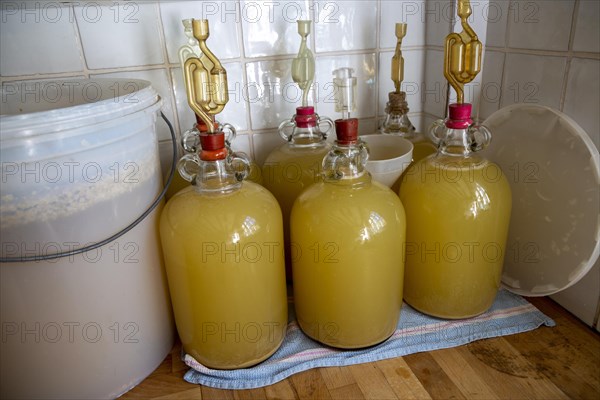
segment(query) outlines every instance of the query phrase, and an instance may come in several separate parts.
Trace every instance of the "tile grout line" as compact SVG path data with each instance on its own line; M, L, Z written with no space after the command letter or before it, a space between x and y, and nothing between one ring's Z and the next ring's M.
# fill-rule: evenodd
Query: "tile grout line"
M252 125L252 119L250 103L243 98L248 98L247 94L248 86L247 67L249 63L246 56L243 38L243 25L242 21L243 17L241 14L241 0L236 0L236 16L237 38L239 54L240 55L239 60L241 70L243 87L241 88L242 92L241 94L242 100L246 102L245 118L246 122L246 130L240 132L246 132L251 153L250 156L254 162L256 159L256 153L254 143L254 131ZM246 96L244 96L244 91L246 91Z
M180 125L176 97L174 81L173 70L170 66L170 62L166 42L166 36L162 19L162 14L160 6L160 2L155 2L155 10L157 13L157 21L159 29L159 39L161 44L163 56L163 65L166 73L170 88L171 98L171 107L173 111L173 124L175 128L175 137L176 139L180 138L183 132Z
M375 91L375 132L378 132L379 128L380 111L379 108L380 103L379 94L380 96L379 90L381 82L380 83L381 61L381 52L382 18L382 0L377 0L376 4L377 8L376 33L375 72L376 70Z
M316 43L316 24L314 20L315 0L308 0L310 5L309 5L307 18L312 21L312 34L310 35L311 45L312 51L315 58L315 66L317 58ZM316 106L318 98L317 97L317 92L314 88L314 83L313 81L312 94L313 105ZM313 15L310 14L313 13ZM316 75L316 70L315 73Z
M573 60L573 52L572 52L578 17L578 13L580 5L580 0L576 0L573 9L573 13L571 19L571 26L566 56L567 58L563 76L563 80L561 89L561 93L559 101L559 110L562 112L564 108L568 86L568 81L570 73L572 58Z
M500 109L502 104L506 72L506 68L507 64L508 52L509 34L509 25L508 23L509 19L507 14L507 18L505 24L504 43L504 47L502 48L503 52L503 57L501 74L500 83L500 88L498 100L498 110ZM511 9L512 0L509 0L508 8L507 10Z

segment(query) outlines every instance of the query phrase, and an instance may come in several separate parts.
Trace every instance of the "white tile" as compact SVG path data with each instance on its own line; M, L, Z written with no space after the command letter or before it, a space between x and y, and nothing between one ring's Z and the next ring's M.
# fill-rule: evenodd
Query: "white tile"
M297 19L314 19L313 14L310 10L310 1L306 0L271 1L243 0L240 3L240 10L244 47L246 57L268 56L297 53L301 39L297 32ZM313 23L311 35L314 35L314 25Z
M600 20L600 2L597 0L580 0L577 18L573 48L574 51L592 52L600 52L600 25L598 21Z
M501 107L516 103L531 103L549 106L558 109L560 105L560 100L565 72L566 64L566 58L561 57L543 56L520 54L507 54L505 65L503 86L501 102Z
M445 115L445 110L447 87L447 82L443 74L443 58L444 52L437 50L427 50L425 57L425 70L424 83L420 89L421 100L423 104L423 109L425 112L440 118Z
M276 148L286 143L280 136L277 132L271 131L273 132L255 133L252 135L252 139L255 161L258 165L262 166L267 156Z
M302 94L297 85L291 79L291 59L255 62L246 64L246 71L248 84L245 96L249 103L252 129L259 130L277 128L282 121L289 119L295 114L296 107L301 105Z
M398 1L381 1L381 20L380 43L380 48L395 48L397 40L395 33L395 23L407 23L407 33L402 42L402 47L425 45L425 0L400 0Z
M226 69L227 73L229 96L229 100L223 111L215 118L222 123L230 123L239 131L247 130L247 105L244 88L241 63L223 63L223 67ZM173 68L171 71L172 77L172 81L181 132L184 132L192 127L196 122L194 114L188 104L182 72L181 68Z
M204 18L209 20L210 37L207 42L208 47L220 60L240 57L240 51L238 41L238 10L237 3L224 1L220 2L212 2L172 1L160 3L160 10L168 56L170 63L179 63L178 51L181 46L187 43L187 37L184 33L182 19L200 19Z
M427 0L424 5L424 18L426 29L426 45L444 46L446 36L450 33L450 27L454 17L454 9L451 2L447 0Z
M182 134L193 127L196 121L194 113L189 106L187 99L183 77L181 68L174 68L170 70L172 86L175 98L175 102L178 116L179 125L179 129Z
M238 134L232 144L232 147L233 151L240 152L244 152L247 156L252 157L253 152L251 147L249 135L247 134Z
M598 260L587 274L578 282L574 285L550 297L556 301L588 325L592 326L595 318L600 294L600 260Z
M570 67L565 100L563 111L577 122L588 134L598 149L600 149L600 72L600 61L594 60L573 58Z
M149 65L163 63L163 44L160 38L158 19L157 4L152 3L124 2L102 5L98 2L89 2L75 7L75 14L79 28L83 47L88 67L92 69Z
M165 182L171 169L173 154L172 144L171 139L167 141L159 141L158 146L159 154L159 158L162 172L163 182Z
M509 0L490 0L487 9L483 13L487 22L486 46L504 47L506 43L506 34L508 19Z
M132 71L103 74L97 74L91 75L91 77L106 78L127 78L147 80L147 81L151 82L152 86L158 93L163 101L162 110L177 131L177 129L174 118L174 114L172 106L172 101L171 86L167 71L164 69L152 69L154 70ZM171 136L170 135L169 129L162 119L157 119L157 126L158 140L170 140Z
M425 50L405 50L403 54L405 68L404 69L404 79L402 83L402 90L407 93L407 101L409 106L410 112L417 113L421 112L422 108L421 97L421 90L424 80L424 70ZM393 81L391 79L391 60L393 56L394 52L381 52L379 56L379 115L385 115L385 107L388 100L388 94L395 90Z
M572 19L575 0L511 0L508 12L508 47L518 48L546 50L568 50Z
M0 15L2 22L0 26L0 76L13 76L44 73L74 72L83 70L83 64L76 38L73 14L73 10L70 6L57 3L45 4L38 2L6 2L0 8Z
M377 78L376 71L376 64L375 53L367 54L337 56L319 57L316 62L315 88L316 92L316 107L319 115L326 116L334 120L342 117L341 114L335 112L335 103L332 71L344 67L349 67L354 69L354 74L357 78L356 99L356 111L352 113L352 117L361 118L375 117L376 91Z
M315 11L318 15L315 20L315 32L316 48L317 52L366 49L373 49L377 47L376 39L377 13L377 1L336 1L326 0L324 1L315 1L313 6Z
M486 41L487 30L490 14L493 17L496 10L490 10L489 0L470 1L471 10L471 14L467 21L469 25L477 35L479 40L485 45ZM455 10L454 13L455 14L454 19L453 32L459 33L463 31L462 23Z
M500 99L502 91L502 74L504 66L504 62L505 54L501 52L487 51L485 53L483 69L481 73L482 79L481 93L479 107L479 119L482 120L490 116L491 114L499 109Z

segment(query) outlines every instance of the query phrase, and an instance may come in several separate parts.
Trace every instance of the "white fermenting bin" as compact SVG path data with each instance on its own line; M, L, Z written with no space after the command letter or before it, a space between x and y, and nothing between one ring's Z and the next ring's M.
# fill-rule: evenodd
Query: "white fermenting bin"
M173 345L174 329L157 228L160 211L158 207L126 234L94 250L49 260L43 257L84 247L111 237L142 215L154 201L162 188L155 124L162 101L148 82L139 80L93 80L10 82L3 84L0 123L1 184L0 189L0 236L1 252L0 275L0 318L1 322L0 359L0 398L114 398L135 386L159 365Z

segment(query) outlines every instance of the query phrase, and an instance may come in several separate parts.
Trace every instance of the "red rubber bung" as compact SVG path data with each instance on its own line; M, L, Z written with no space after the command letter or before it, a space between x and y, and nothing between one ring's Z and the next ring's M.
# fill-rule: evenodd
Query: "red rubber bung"
M337 138L337 142L340 144L345 145L356 143L358 139L358 119L354 118L349 119L341 119L335 120L335 126Z
M202 149L208 151L212 151L219 150L225 147L225 140L223 132L214 133L210 133L202 132L200 135L200 142Z
M296 109L295 122L297 127L302 128L312 127L316 126L317 120L316 114L314 112L314 106L307 106L305 107L297 107Z
M472 105L469 103L464 103L460 104L454 103L449 105L449 117L445 123L448 128L455 129L464 129L469 127L473 122L471 118Z
M211 133L201 132L200 137L200 142L202 149L200 153L200 159L207 161L213 161L225 159L227 156L227 150L225 146L224 132Z

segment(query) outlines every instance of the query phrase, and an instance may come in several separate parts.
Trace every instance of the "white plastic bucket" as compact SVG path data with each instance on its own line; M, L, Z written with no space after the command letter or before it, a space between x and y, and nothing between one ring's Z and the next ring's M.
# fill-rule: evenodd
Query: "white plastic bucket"
M149 82L137 80L93 80L4 83L2 89L2 106L0 120L0 161L2 168L0 192L0 257L5 260L26 257L39 258L84 247L110 237L129 225L148 209L162 189L155 124L161 101ZM56 259L0 263L0 347L1 398L114 398L136 385L158 366L172 347L174 336L172 317L157 228L160 211L159 206L134 228L119 238L97 249Z

